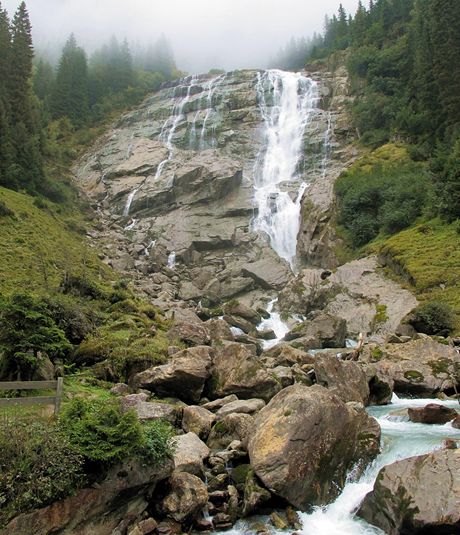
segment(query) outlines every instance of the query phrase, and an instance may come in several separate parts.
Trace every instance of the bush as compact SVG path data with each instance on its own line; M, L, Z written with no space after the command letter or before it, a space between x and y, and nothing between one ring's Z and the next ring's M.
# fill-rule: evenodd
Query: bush
M83 458L71 445L68 438L59 427L52 423L39 420L33 420L23 417L6 416L2 419L0 427L0 526L4 525L17 514L48 505L54 501L65 498L84 483L85 479L82 470Z
M2 201L0 201L0 217L3 217L14 216L14 212L8 208L4 202Z
M139 450L139 454L147 463L155 465L160 464L173 456L175 447L173 442L174 430L172 426L167 422L157 420L147 423L143 426L144 444Z
M8 299L0 301L0 350L3 354L3 362L0 374L5 377L15 377L25 380L30 379L35 371L39 366L41 357L46 354L51 360L66 356L72 348L63 331L57 326L48 309L45 302L26 294L14 294Z
M93 400L78 398L74 398L70 404L65 408L60 419L63 430L75 451L89 461L105 466L109 466L121 461L143 447L144 441L142 427L134 411L123 412L119 400Z
M364 158L338 179L335 185L339 210L338 222L347 230L353 247L360 247L370 242L380 234L393 234L411 225L422 213L429 200L430 182L424 167L409 160L406 153L394 146L388 145Z
M454 330L455 326L455 316L451 307L447 304L436 301L431 301L418 306L413 312L410 322L416 331L430 335L435 335L446 336Z

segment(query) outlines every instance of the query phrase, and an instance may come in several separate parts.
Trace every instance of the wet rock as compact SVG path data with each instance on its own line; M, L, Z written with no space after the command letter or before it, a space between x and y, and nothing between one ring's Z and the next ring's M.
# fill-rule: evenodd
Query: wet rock
M274 512L270 514L270 520L272 524L276 529L280 530L284 530L288 529L288 524L278 513Z
M174 457L175 472L185 472L199 476L201 476L204 472L204 468L203 461L209 456L210 450L200 439L195 433L190 432L183 435L176 436L174 439L175 448Z
M230 343L225 346L217 349L213 360L212 375L209 385L210 392L212 397L221 397L230 394L234 394L241 398L246 399L256 397L263 399L267 401L281 389L280 383L269 373L252 352L248 349L246 345L237 343Z
M167 516L180 523L191 523L206 505L208 500L208 492L205 484L197 477L188 473L174 473L169 480L170 486L170 492L163 500L161 504L161 511Z
M318 355L314 365L314 369L317 383L327 388L333 392L345 402L354 401L358 401L366 405L368 404L370 392L366 376L358 364L351 361L342 361L335 357Z
M168 363L163 365L153 367L143 372L137 374L134 378L134 383L140 387L145 388L158 394L166 396L172 394L185 401L196 402L200 399L204 386L206 380L210 377L210 373L212 349L206 346L198 346L181 351L174 355L172 360Z
M403 532L408 534L425 533L457 533L460 528L460 466L460 450L451 450L443 449L424 455L405 459L384 467L379 473L372 491L365 498L357 513L368 522L379 527L389 535L398 535Z
M216 419L215 415L201 406L188 406L183 409L182 420L182 428L187 432L192 432L199 436L201 439L206 440L211 430L212 425Z
M460 429L460 415L459 415L453 420L452 421L452 427L454 427L456 429Z
M244 487L244 491L243 506L242 510L243 516L248 516L258 511L260 507L261 507L271 499L271 495L269 491L261 486L252 470L250 469L247 474Z
M420 408L408 408L408 414L409 418L412 422L428 424L444 424L455 419L458 415L457 411L439 404L432 403Z
M270 491L290 502L293 506L305 510L309 505L324 504L334 499L345 482L347 471L356 461L362 460L364 465L377 453L380 436L369 432L374 422L364 411L360 413L347 406L335 395L319 385L309 387L294 385L281 390L256 417L254 428L249 438L248 449L252 467L259 478Z

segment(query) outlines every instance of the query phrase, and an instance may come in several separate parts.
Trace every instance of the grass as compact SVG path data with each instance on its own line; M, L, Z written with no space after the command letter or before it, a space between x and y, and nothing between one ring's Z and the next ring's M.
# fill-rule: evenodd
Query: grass
M434 300L442 302L451 306L456 316L456 333L460 333L460 236L457 223L448 224L436 219L405 230L381 242L374 244L373 249L386 259L394 274L416 293L417 297L423 302Z
M0 217L0 293L8 294L19 289L36 293L46 293L58 287L65 273L76 273L85 274L96 280L108 280L115 277L111 272L98 258L95 252L89 247L83 234L84 230L83 215L76 213L62 213L62 208L47 201L44 205L36 202L30 196L0 187L0 200L14 215Z

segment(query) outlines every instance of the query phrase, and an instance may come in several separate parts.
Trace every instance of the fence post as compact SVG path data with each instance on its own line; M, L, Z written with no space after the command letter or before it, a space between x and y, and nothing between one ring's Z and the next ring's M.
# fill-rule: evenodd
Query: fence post
M63 390L63 378L58 376L57 381L56 395L55 402L55 408L54 413L56 417L59 413L61 405L61 401Z

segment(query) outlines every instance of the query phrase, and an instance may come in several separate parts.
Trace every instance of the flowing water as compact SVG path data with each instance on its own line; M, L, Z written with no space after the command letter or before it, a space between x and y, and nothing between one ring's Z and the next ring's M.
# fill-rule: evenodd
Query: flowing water
M263 340L262 342L264 350L269 349L279 343L290 330L289 326L281 319L280 313L274 311L275 305L279 299L275 298L268 303L267 308L267 313L269 314L269 318L263 319L261 323L257 326L257 330L261 331L268 330L272 330L275 334L277 339L269 340Z
M399 409L424 406L429 403L436 403L458 409L458 401L445 401L425 399L401 399L394 394L391 405L368 408L368 412L377 419L382 429L382 450L380 454L360 478L356 480L350 477L342 492L334 503L324 507L317 507L310 513L301 513L302 528L301 532L305 535L383 535L382 531L355 516L355 512L367 493L371 491L379 470L384 466L405 458L424 454L442 447L443 441L447 438L452 438L460 440L460 430L453 428L451 424L437 425L418 424L410 422L406 416L399 414ZM231 535L239 535L256 533L251 528L251 521L240 521L231 531L225 532ZM275 533L284 533L279 531Z
M315 81L300 74L275 70L270 70L258 74L257 89L259 105L264 124L264 139L262 148L256 160L254 171L254 200L258 212L253 224L255 230L268 234L272 248L293 267L300 224L300 203L307 184L299 182L299 167L303 157L302 143L305 130L314 117L319 99L318 85Z

